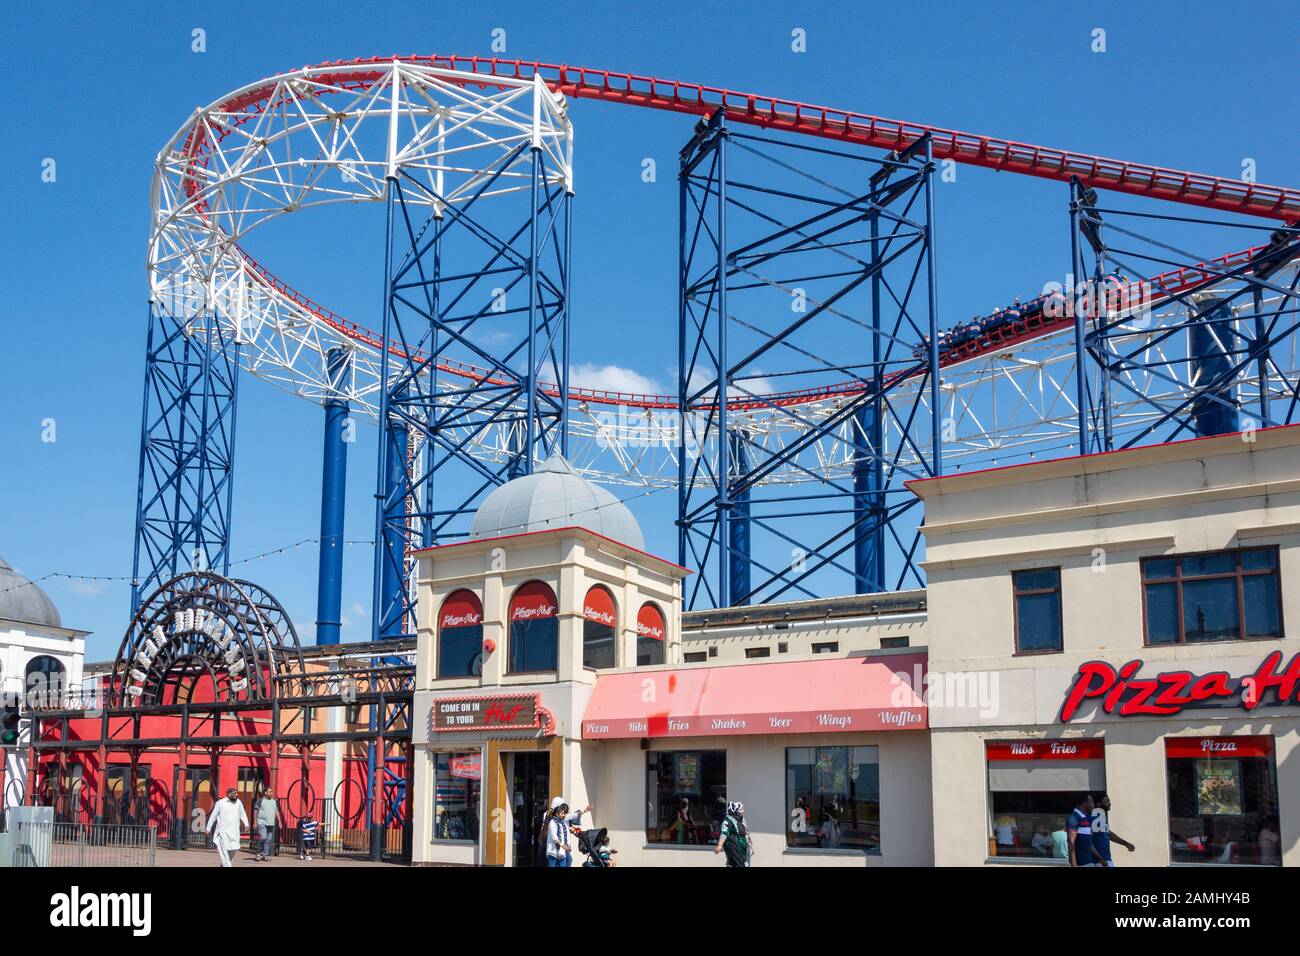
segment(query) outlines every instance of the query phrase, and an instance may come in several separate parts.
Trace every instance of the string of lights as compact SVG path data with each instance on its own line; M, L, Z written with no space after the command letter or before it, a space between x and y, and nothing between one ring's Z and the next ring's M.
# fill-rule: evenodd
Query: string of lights
M80 574L63 571L52 571L16 585L0 589L0 593L5 593L53 579L93 582L130 582L131 575L100 575ZM320 538L308 538L229 562L231 567L240 566L300 549L305 546L320 545ZM651 495L668 489L662 488L652 488L618 499L621 504ZM574 518L603 507L599 503L589 508L576 510L568 514L568 518ZM373 546L373 539L355 539L344 541L345 546L362 545Z

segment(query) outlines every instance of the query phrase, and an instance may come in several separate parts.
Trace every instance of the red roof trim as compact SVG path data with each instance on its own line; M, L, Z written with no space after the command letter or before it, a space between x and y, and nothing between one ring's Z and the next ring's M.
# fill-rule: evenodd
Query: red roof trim
M914 479L904 482L904 486L916 493L912 487L937 481L974 475L986 474L1077 459L1093 459L1164 447L1187 445L1192 443L1241 435L1245 432L1229 432L1216 435L1201 436L1169 442L1144 445L1078 455L1021 462L968 471L954 472L932 477ZM1256 434L1300 427L1300 422L1259 428L1255 430Z

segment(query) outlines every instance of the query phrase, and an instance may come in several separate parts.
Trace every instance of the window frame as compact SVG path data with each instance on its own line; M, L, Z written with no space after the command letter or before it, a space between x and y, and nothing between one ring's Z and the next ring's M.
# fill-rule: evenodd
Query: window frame
M1063 614L1064 608L1062 567L1057 565L1039 568L1020 568L1010 570L1012 590L1014 656L1034 656L1064 653L1064 637ZM1034 596L1043 594L1058 594L1057 619L1059 642L1059 647L1033 650L1022 650L1019 614L1019 598L1023 596ZM1034 588L1021 591L1017 586L1016 579L1019 574L1055 571L1057 578L1056 588Z
M785 746L783 753L783 768L785 779L783 798L785 805L786 818L782 835L784 844L783 851L789 853L813 853L856 854L879 857L883 854L883 831L880 826L883 804L883 794L880 787L881 775L881 765L880 745L876 743L837 743L827 744L810 743ZM877 798L875 802L877 830L875 847L840 846L831 848L814 845L802 845L790 842L792 834L790 827L792 806L789 781L791 772L790 754L792 750L812 750L815 755L819 750L846 750L846 762L851 759L853 750L874 750L875 760L870 764L876 767ZM816 832L818 826L814 825L808 832ZM859 798L859 802L870 805L869 801Z
M1285 639L1284 605L1281 581L1280 547L1274 544L1258 546L1150 556L1139 559L1139 583L1142 605L1143 646L1156 648L1210 645L1229 645L1237 642L1278 641ZM1218 580L1235 580L1236 585L1238 637L1188 643L1186 638L1183 599L1183 580L1199 581ZM1244 577L1274 577L1277 593L1277 634L1270 636L1249 636L1246 632L1246 621L1244 591ZM1147 591L1148 585L1174 584L1176 600L1177 641L1153 644L1150 640L1149 613ZM1229 554L1234 557L1234 571L1194 576L1185 580L1182 571L1182 560ZM1247 552L1271 551L1274 559L1272 568L1261 570L1247 570L1242 567L1242 555ZM1146 567L1151 562L1172 560L1175 565L1174 577L1147 578Z
M722 762L724 796L730 796L727 792L730 776L728 764L729 750L725 747L703 747L697 748L679 747L671 749L654 749L643 751L645 758L643 765L644 769L646 808L652 805L649 774L651 760L655 763L655 785L657 789L659 781L660 761L663 755L672 755L675 761L677 754L696 754L700 759L700 782L703 789L703 780L704 758L706 754L720 755ZM650 841L649 836L649 813L643 820L642 833L643 849L681 849L694 850L710 848L710 842L696 843ZM701 789L698 801L703 815L709 812L709 806ZM700 822L696 820L696 825L700 827Z
M430 822L430 844L434 846L478 846L482 833L483 826L485 782L480 775L478 782L479 787L476 810L474 814L476 833L475 837L453 838L443 838L438 836L437 792L439 769L439 757L446 757L450 774L450 760L455 757L479 755L481 768L487 764L483 749L470 747L469 749L438 749L430 751L434 795L429 804Z
M515 587L507 604L507 621L506 636L507 640L505 670L506 676L523 675L538 675L557 674L559 670L559 660L561 640L559 630L559 601L554 589L549 583L538 578L531 578ZM556 629L556 666L552 668L530 669L514 669L513 664L517 639L516 625L521 623L526 626L544 620L554 620ZM539 584L547 589L550 599L555 602L555 613L545 618L540 617L522 622L514 620L515 603L521 592L531 584Z
M582 667L586 670L596 672L618 668L621 655L620 640L622 622L619 604L611 588L599 581L590 585L584 595L583 604L581 647ZM611 628L610 638L613 662L605 667L594 667L587 664L587 628L589 624ZM613 625L607 625L586 616L585 610L591 591L602 590L609 599L615 619Z

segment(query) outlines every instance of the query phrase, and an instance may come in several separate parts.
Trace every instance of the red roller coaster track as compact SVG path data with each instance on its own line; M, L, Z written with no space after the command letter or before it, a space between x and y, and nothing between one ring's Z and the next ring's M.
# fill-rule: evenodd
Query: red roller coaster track
M420 63L464 74L463 83L492 86L495 78L530 79L536 74L553 90L569 96L705 116L721 109L729 121L896 151L929 134L935 159L1066 182L1076 178L1089 186L1201 207L1292 222L1300 217L1300 190L1169 169L737 91L623 72L521 60L434 54L340 60L306 68L314 81L340 88L367 88L383 75L356 69L371 64ZM318 305L245 256L251 268L271 287L343 334L377 348L382 346L379 334ZM1176 270L1151 280L1157 299L1165 298L1249 259L1256 249L1228 254L1209 264ZM675 397L571 388L570 400L648 408L677 408ZM958 354L950 353L943 365L968 360L981 352L1049 334L1063 326L1056 322L1014 329L992 340L972 342ZM863 382L846 382L839 386L765 396L759 402L732 404L733 408L800 404L862 391ZM265 109L276 88L276 80L268 80L213 107L213 111L254 116ZM206 163L205 126L196 122L182 150L196 166ZM492 382L489 371L460 363L439 364L443 371L467 378ZM198 180L190 179L186 188L192 194ZM543 387L558 396L557 386Z

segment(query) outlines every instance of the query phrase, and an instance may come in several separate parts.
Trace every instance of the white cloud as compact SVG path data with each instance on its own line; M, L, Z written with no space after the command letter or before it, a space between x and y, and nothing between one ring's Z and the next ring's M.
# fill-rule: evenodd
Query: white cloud
M69 579L66 584L70 590L79 595L86 597L96 597L106 593L106 585L101 581L89 580Z
M571 382L576 387L630 393L660 395L668 393L668 389L658 381L633 370L614 365L598 365L586 363L574 366L571 371Z

